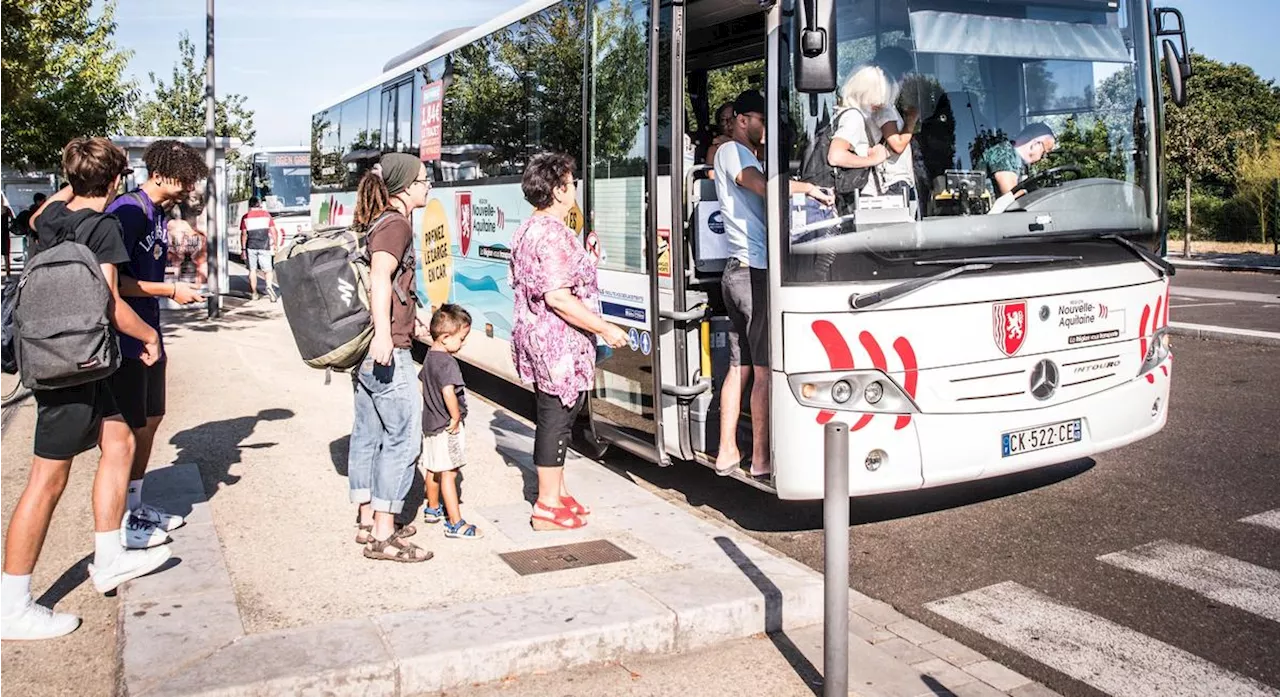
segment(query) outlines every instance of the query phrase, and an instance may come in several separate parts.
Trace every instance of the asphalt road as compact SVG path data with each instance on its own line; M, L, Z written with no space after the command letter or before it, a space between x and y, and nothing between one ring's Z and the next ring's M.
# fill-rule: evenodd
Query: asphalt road
M1280 332L1280 274L1184 269L1179 269L1174 277L1171 294L1170 321L1274 332Z
M1175 343L1176 367L1169 425L1156 437L1092 459L983 483L852 500L851 586L897 607L902 612L1067 695L1168 694L1155 687L1102 691L1048 664L1067 659L1045 647L1029 657L1016 642L994 641L927 608L925 604L1010 581L1040 594L1053 604L1101 617L1143 641L1168 644L1183 662L1203 659L1210 673L1217 671L1280 690L1280 620L1241 609L1229 592L1222 601L1097 559L1164 539L1262 567L1264 592L1255 600L1273 614L1280 600L1280 530L1239 522L1242 518L1280 509L1280 440L1275 429L1280 381L1280 348L1186 339ZM617 453L607 461L675 501L732 524L812 568L822 570L821 506L813 503L782 502L692 464L663 468ZM468 376L474 386L516 409L528 409L523 394ZM1122 674L1142 662L1108 659L1132 685L1139 686L1143 676Z

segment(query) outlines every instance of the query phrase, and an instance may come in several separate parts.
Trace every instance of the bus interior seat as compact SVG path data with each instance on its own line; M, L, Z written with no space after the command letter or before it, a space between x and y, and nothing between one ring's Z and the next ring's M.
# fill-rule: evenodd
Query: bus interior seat
M689 238L694 264L695 279L701 282L718 281L725 267L728 255L724 236L723 223L719 221L720 209L715 181L705 178L695 178L690 189L690 200L688 228L690 232Z

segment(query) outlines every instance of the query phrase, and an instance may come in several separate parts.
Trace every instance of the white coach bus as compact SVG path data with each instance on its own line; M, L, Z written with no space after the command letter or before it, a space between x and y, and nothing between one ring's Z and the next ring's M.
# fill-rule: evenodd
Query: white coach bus
M525 162L537 151L559 150L578 158L581 202L568 221L599 254L603 313L632 334L631 346L602 355L588 414L593 437L667 466L712 465L718 441L717 388L726 370L720 276L726 257L714 186L699 163L712 132L710 94L727 67L755 65L768 112L765 144L773 477L768 483L734 476L789 500L823 496L823 427L834 418L850 424L850 496L916 489L985 478L1086 457L1152 436L1166 423L1172 360L1167 339L1169 268L1160 257L1166 229L1161 143L1161 54L1174 101L1182 103L1187 55L1180 14L1130 0L533 0L479 27L449 32L389 62L383 74L316 111L312 121L312 225L349 223L357 179L385 151L415 152L427 164L435 183L429 205L415 215L419 292L433 306L450 300L470 309L477 327L461 357L485 371L514 380L509 347L513 300L507 276L511 234L531 213L518 184ZM887 49L898 57L899 111L915 113L914 195L866 197L815 225L786 193L813 143L835 113L840 85ZM1055 134L1009 195L997 196L982 155L1035 123Z

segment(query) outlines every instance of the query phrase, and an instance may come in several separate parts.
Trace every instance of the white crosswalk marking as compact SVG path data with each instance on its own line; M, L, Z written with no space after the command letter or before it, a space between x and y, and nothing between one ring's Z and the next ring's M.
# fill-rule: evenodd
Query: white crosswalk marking
M1155 578L1193 591L1218 602L1280 622L1280 572L1195 547L1167 541L1158 541L1129 550L1097 557L1100 561Z
M1280 509L1276 509L1270 511L1247 517L1238 521L1263 526L1277 530L1280 530Z
M1117 697L1201 697L1206 695L1259 696L1280 697L1280 691L1229 671L1199 657L1092 614L1054 602L1044 595L1013 582L1006 582L926 604L931 611L1016 650L1071 677Z

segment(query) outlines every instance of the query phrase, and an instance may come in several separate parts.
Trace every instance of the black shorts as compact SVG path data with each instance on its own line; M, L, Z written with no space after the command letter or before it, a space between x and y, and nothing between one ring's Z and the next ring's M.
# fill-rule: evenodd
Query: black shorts
M139 429L145 426L149 418L164 416L166 409L166 361L162 360L150 366L145 365L140 359L123 358L119 369L106 380L114 402L114 409L103 415L107 417L119 414L132 429Z
M728 337L730 366L769 366L769 341L767 295L767 270L748 267L736 258L731 258L726 265L722 278L722 291L729 318L733 328Z
M563 467L567 451L572 438L572 428L586 400L587 392L581 392L572 407L566 407L558 396L550 395L535 388L536 398L536 425L534 449L534 465L541 467Z
M103 417L116 411L112 395L107 385L107 378L77 386L52 390L34 390L37 412L33 452L38 457L53 460L69 460L82 453L95 447L99 441Z

